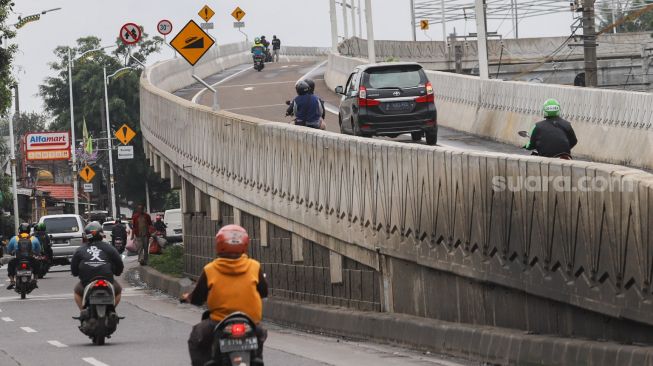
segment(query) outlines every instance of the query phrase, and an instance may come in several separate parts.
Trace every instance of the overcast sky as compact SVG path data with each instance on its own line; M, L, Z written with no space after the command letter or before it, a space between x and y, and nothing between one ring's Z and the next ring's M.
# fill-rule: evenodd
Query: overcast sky
M28 24L18 32L17 42L19 46L14 72L20 83L21 110L41 112L43 108L42 100L38 95L38 85L51 74L48 63L54 60L53 49L59 45L73 45L76 39L90 35L99 36L105 44L112 44L117 36L122 23L133 22L143 26L150 35L157 34L156 25L160 19L169 19L174 25L173 36L191 19L200 22L197 12L207 3L218 14L211 20L216 23L212 34L217 37L219 43L229 43L239 41L245 38L233 28L233 18L229 15L236 6L240 6L248 13L243 20L246 24L245 32L251 36L265 34L269 37L274 33L287 45L316 46L330 46L330 32L329 5L328 0L143 0L16 0L15 13L9 19L14 24L19 14L24 16L60 6L62 10L44 15L40 21ZM377 39L409 40L411 36L409 0L372 0L375 35ZM520 24L520 37L568 35L572 16L568 11L557 15L522 20ZM489 22L488 31L497 31L512 38L511 21ZM452 32L455 25L458 34L475 32L475 23L472 18L469 22L462 21L449 25L448 32ZM442 40L441 26L435 24L428 33L418 32L418 39ZM172 57L172 52L167 49L150 61ZM337 13L340 19L341 13L340 7Z

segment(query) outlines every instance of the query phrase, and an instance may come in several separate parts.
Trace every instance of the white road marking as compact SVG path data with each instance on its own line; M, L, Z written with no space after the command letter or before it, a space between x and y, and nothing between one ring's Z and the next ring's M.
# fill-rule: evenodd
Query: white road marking
M247 68L239 71L231 75L226 77L218 82L212 85L212 87L215 87L234 78L239 75L243 73L253 69L253 66L251 66ZM206 92L206 89L203 89L197 93L192 99L192 102L197 104L197 102L201 95L205 92Z
M281 67L284 68L284 69L290 67L288 65L285 65Z
M250 91L254 90L254 87L247 87L242 90L248 91Z
M20 327L22 330L28 333L36 333L37 331L29 327Z
M302 80L303 80L310 77L314 72L325 65L328 61L329 60L325 60L312 69L304 75L297 81Z
M91 357L85 357L87 358L82 358L82 360L94 366L110 366Z
M339 110L338 108L334 106L329 103L325 103L324 107L326 110L326 111L331 113L337 115L339 114Z
M282 84L291 84L295 85L296 81L280 81L278 82L271 82L265 83L249 84L229 85L220 86L218 89L236 88L240 88L252 86L256 87L260 86L264 86Z
M51 340L46 342L49 343L49 344L58 348L64 348L68 347L68 346L58 341L54 340Z
M1 319L5 322L13 322L14 320L12 318L8 317L2 317Z

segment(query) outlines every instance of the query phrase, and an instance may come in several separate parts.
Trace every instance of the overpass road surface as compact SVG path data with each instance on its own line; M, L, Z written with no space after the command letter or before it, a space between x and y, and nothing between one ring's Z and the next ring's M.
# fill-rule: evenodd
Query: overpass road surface
M291 118L285 116L286 102L295 96L294 84L300 79L311 76L316 82L316 93L325 101L327 112L326 122L328 131L339 133L338 118L338 106L341 98L328 88L324 80L325 62L318 61L314 62L290 62L268 63L262 72L257 72L248 65L242 65L211 76L205 80L216 88L219 95L218 99L221 109L240 114L277 122L292 123ZM518 147L496 142L440 126L438 145L461 149L528 155L528 153ZM208 106L213 105L213 95L205 89L198 83L177 91L174 95ZM409 135L404 135L392 140L408 143L413 143ZM441 120L447 116L438 116Z
M119 314L126 317L119 325L116 334L103 346L94 346L77 328L79 323L70 317L78 315L72 296L72 290L77 280L70 275L68 267L54 267L52 272L39 282L39 287L23 301L14 291L3 290L8 281L4 267L0 276L0 356L0 366L35 366L56 365L79 366L153 365L172 366L190 364L186 342L192 326L200 320L202 309L188 305L179 304L176 300L138 285L137 281L127 281L129 274L123 274L120 280L124 287L123 300L118 307ZM270 324L266 324L270 331L265 350L266 365L302 366L307 365L414 365L459 366L472 364L382 345L332 338L290 330ZM135 266L134 257L125 258L127 269Z

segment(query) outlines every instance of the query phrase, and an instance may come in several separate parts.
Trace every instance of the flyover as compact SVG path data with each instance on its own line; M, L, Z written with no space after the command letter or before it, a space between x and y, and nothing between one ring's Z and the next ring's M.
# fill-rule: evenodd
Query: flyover
M372 140L310 130L227 111L215 111L172 94L193 84L192 71L180 61L171 60L148 68L141 80L141 123L150 164L175 188L180 188L184 221L186 273L193 276L212 258L212 238L220 225L237 222L247 228L253 237L251 255L260 260L270 279L274 301L266 303L266 313L275 319L328 332L377 338L500 364L555 362L559 364L651 364L653 351L648 347L592 342L598 339L651 345L653 229L648 225L653 215L653 176L640 170L598 163L553 161L532 157ZM580 134L596 137L601 130L617 138L622 146L648 142L651 126L638 125L652 104L642 104L636 115L620 105L601 124L599 104L608 100L647 102L648 96L562 88L541 90L542 86L483 81L470 77L432 73L437 88L439 113L461 130L501 140L534 120L543 96L554 91L579 98L569 114L578 118ZM194 71L204 78L249 62L244 45L230 45L208 56ZM330 54L325 84L342 83L350 68L363 61ZM581 150L607 160L620 160L618 147L597 139L603 148L589 144ZM528 177L543 177L541 189L499 189L496 181L519 181ZM318 61L326 56L317 49L288 49L291 62ZM586 178L611 184L604 189L581 189L575 183ZM324 305L335 305L362 312L336 315ZM264 118L283 107L277 102L266 104ZM650 165L650 155L631 161L635 165ZM547 177L561 178L572 185L558 186ZM417 331L409 343L405 330ZM416 317L402 323L400 314Z

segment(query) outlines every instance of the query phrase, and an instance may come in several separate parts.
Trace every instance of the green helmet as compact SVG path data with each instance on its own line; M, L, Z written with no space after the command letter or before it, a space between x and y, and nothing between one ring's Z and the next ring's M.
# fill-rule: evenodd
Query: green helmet
M260 43L261 39L258 37L257 36L254 40L255 43L258 44Z
M543 110L544 116L547 118L552 118L559 117L561 110L560 104L557 100L553 99L549 99L544 103Z
M43 232L47 230L46 228L46 224L44 223L39 223L38 225L37 223L36 230L39 231L43 231Z

